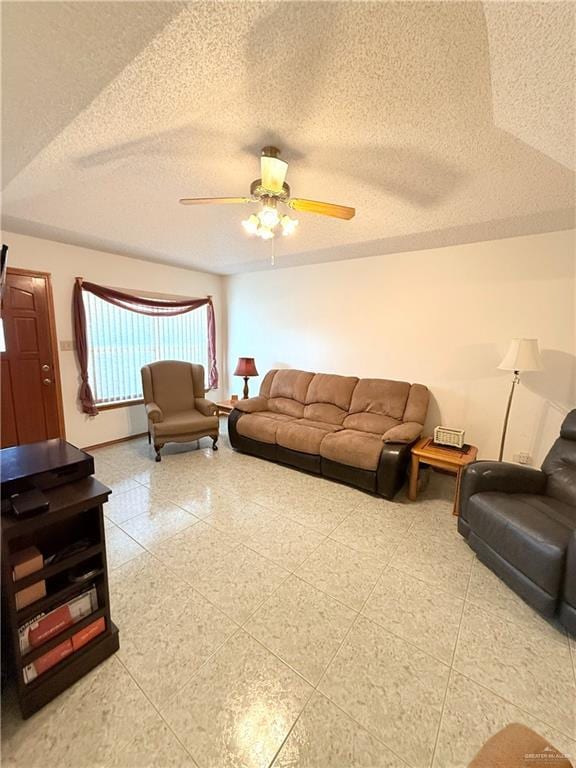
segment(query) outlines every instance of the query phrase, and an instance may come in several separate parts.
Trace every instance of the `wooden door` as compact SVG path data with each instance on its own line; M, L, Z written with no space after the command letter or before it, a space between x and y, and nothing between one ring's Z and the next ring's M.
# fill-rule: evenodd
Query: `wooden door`
M50 277L46 274L8 268L2 301L1 314L4 336L4 343L0 357L1 381L1 447L29 443L56 437L64 437L64 428Z

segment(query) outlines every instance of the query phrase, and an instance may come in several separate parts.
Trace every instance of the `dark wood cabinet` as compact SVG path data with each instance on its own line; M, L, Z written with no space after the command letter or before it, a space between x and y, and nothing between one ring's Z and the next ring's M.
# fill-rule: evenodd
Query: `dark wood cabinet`
M119 646L118 630L111 620L107 569L103 507L111 491L92 476L44 491L50 503L49 511L20 520L9 514L2 514L2 571L3 629L10 674L14 676L22 715L27 718L117 650ZM24 654L20 651L19 628L40 614L46 614L94 585L97 597L97 607L88 615ZM104 620L104 631L30 682L25 681L23 670L28 665L69 639L100 618ZM17 581L13 580L13 563L17 553L31 546L37 547L45 558L56 553L65 553L62 557ZM45 581L47 595L18 611L15 593L41 580ZM84 572L90 576L83 581L73 581Z

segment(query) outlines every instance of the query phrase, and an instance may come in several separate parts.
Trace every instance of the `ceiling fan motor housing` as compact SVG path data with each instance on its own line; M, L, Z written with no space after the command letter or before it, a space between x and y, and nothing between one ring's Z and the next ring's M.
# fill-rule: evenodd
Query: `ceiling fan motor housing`
M250 190L250 195L258 200L260 200L266 197L272 197L285 202L290 196L290 186L284 181L281 192L273 193L262 185L262 179L256 179L251 183Z

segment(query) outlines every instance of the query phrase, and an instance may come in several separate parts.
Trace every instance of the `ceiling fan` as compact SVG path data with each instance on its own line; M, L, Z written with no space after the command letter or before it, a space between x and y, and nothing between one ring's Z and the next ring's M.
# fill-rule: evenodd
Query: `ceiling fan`
M323 215L347 220L354 217L355 209L351 207L305 199L291 198L289 185L285 181L288 167L288 163L280 158L280 150L272 146L265 146L261 153L261 178L254 180L250 186L250 197L188 198L180 199L180 203L186 205L253 203L261 203L261 210L256 214L251 214L242 224L247 232L267 240L273 238L280 229L284 236L291 234L298 225L298 220L280 212L278 208L279 202L293 210Z

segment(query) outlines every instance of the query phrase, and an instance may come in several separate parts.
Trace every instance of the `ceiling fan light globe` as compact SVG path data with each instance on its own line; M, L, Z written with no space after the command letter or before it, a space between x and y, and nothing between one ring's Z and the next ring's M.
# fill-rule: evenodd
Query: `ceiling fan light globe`
M269 229L277 225L279 221L279 216L276 208L266 206L259 212L258 216L262 224Z
M253 214L247 219L242 221L242 225L247 233L252 235L257 234L259 223L258 217Z
M258 235L264 240L269 240L273 238L274 237L274 233L270 228L261 226L258 231Z
M282 235L287 236L294 233L299 223L298 219L293 219L287 215L283 215L280 221L282 229Z

